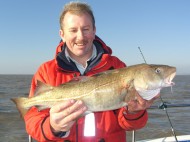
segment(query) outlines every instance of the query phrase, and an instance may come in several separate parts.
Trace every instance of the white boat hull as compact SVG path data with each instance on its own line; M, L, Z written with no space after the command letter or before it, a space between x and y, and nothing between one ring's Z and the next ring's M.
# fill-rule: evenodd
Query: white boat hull
M142 140L136 142L176 142L176 141L175 137L166 137L162 138L154 139ZM190 142L190 135L180 135L182 136L177 136L177 138L178 142Z

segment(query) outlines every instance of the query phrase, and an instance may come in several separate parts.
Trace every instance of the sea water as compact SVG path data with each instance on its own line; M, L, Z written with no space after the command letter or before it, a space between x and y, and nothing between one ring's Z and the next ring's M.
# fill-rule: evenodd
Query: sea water
M10 100L10 98L19 97L23 96L27 97L29 91L32 75L0 75L0 141L7 142L28 142L28 136L25 130L25 126L23 121L20 116L14 104ZM163 137L172 136L172 133L170 124L166 114L166 111L162 109L148 109L149 117L148 123L145 127L141 129L136 131L136 140L150 139ZM162 89L161 94L163 100L171 104L190 104L190 76L186 75L179 75L181 76L176 76L174 80L175 84L173 88L173 93L171 92L171 88L166 88ZM167 111L175 132L178 135L185 135L190 134L190 126L189 122L190 116L190 107L179 107L177 108L167 108ZM131 142L132 132L127 132L127 136L128 142ZM154 104L154 106L158 106L161 102L159 98Z

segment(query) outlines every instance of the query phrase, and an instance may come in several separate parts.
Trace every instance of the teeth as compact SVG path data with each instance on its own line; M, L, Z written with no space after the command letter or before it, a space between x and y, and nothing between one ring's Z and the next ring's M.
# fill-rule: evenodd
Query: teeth
M74 43L78 46L84 46L88 43L87 42L86 40L80 40L82 41L77 41Z
M84 46L86 44L75 44L78 46Z
M174 83L172 81L176 74L177 73L173 73L169 78L169 82Z

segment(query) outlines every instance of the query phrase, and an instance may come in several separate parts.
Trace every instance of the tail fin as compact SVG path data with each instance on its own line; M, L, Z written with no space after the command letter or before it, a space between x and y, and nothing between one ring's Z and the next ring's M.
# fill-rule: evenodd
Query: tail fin
M24 118L24 116L28 110L28 108L24 107L24 101L28 99L29 98L25 98L24 97L20 98L11 98L11 100L15 103L17 108L20 113L21 117Z

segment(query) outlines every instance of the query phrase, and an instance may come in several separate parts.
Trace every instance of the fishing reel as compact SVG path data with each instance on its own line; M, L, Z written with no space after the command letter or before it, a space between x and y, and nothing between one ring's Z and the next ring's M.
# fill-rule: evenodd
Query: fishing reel
M159 104L158 107L160 109L164 109L168 107L168 105L166 105L171 103L168 102L161 102L160 106Z

